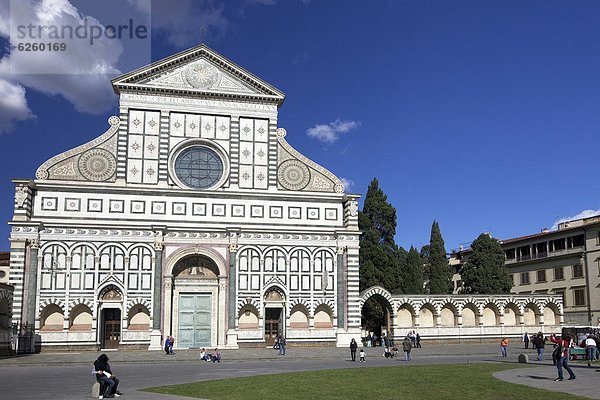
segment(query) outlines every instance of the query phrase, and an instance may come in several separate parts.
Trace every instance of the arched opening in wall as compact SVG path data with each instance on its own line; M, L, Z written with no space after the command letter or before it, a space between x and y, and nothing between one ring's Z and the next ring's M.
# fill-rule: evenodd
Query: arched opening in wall
M130 308L128 316L128 331L146 331L150 329L150 315L149 311L146 306L141 304L137 304Z
M458 313L456 308L452 303L448 303L441 309L440 318L440 322L441 326L448 327L452 327L457 325L457 317Z
M476 306L474 304L468 303L463 307L462 314L462 325L466 327L470 327L479 326L479 313Z
M495 326L500 324L500 318L499 320L500 315L499 311L497 307L494 303L489 303L484 307L482 317L482 322L481 320L483 326Z
M539 325L539 317L540 313L538 308L535 304L531 303L530 303L524 307L524 324L527 325Z
M268 346L274 345L278 335L286 333L286 325L285 327L286 316L285 312L286 308L286 295L280 287L276 286L272 286L266 290L263 298L264 306L264 336L265 344Z
M99 326L100 330L99 335L101 346L106 349L118 348L121 340L121 329L123 298L123 294L120 288L114 285L109 285L102 289L99 295L100 304L100 321Z
M404 328L414 327L415 311L413 307L409 304L405 303L399 307L397 320L398 322L398 326Z
M504 314L503 321L505 326L513 326L518 325L518 321L519 309L517 305L513 303L509 303L505 305L504 310Z
M309 329L309 314L307 308L301 304L297 304L291 309L290 314L290 329Z
M374 294L364 302L361 312L361 323L362 327L366 333L366 335L371 334L372 337L376 336L377 338L381 338L383 333L387 334L391 334L391 306L385 297L384 297L379 294Z
M244 330L255 330L259 328L259 316L258 311L252 304L248 304L241 308L238 318L238 325L239 329Z
M332 310L326 304L321 304L315 309L314 320L315 329L333 329L333 319Z
M216 339L217 323L217 317L213 312L213 304L218 303L218 283L219 269L215 262L210 257L200 254L194 254L183 258L177 262L172 271L172 281L171 298L167 301L171 301L171 311L169 332L176 337L177 348L198 348L211 346Z
M41 315L40 314L41 331L63 331L64 316L63 311L59 306L54 304L50 304L43 309Z
M73 308L70 314L70 324L69 331L74 332L88 332L92 330L93 321L92 312L88 306L84 304L79 304Z
M544 308L544 324L547 325L560 325L560 314L558 308L555 304L551 303L548 303Z
M422 306L420 311L419 318L419 327L435 327L435 309L433 305L427 303Z
M10 308L9 303L7 299L4 298L0 300L0 330L5 330L9 329L11 325L10 321L12 316L10 313Z

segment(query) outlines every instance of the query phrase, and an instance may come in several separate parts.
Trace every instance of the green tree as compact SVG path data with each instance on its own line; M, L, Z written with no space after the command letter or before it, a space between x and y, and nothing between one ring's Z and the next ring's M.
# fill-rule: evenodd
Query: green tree
M402 285L403 293L408 294L419 294L423 293L423 261L419 253L412 245L406 256L405 262L401 263L402 271Z
M433 221L431 232L429 248L429 262L426 269L428 282L427 287L430 294L448 294L452 292L452 273L446 256L446 252L444 243L438 223Z
M463 282L463 293L474 294L505 294L510 293L513 283L511 278L505 265L505 255L498 241L485 233L480 235L471 245L472 253L467 259L461 270L461 278Z
M402 293L400 264L406 257L406 252L395 244L394 237L396 230L396 210L387 200L386 196L379 186L377 179L373 179L369 186L365 198L363 211L359 213L359 227L361 231L359 260L360 266L360 276L359 287L361 291L376 285L380 285L392 293ZM364 306L362 311L363 325L371 330L382 325L384 321L384 307L382 299L375 299Z
M364 204L363 211L359 213L359 227L363 233L360 240L360 280L359 285L361 291L375 285L379 285L393 293L400 293L400 260L402 256L402 250L397 247L394 241L394 237L396 229L396 210L387 200L385 193L380 189L377 179L373 179L368 188Z

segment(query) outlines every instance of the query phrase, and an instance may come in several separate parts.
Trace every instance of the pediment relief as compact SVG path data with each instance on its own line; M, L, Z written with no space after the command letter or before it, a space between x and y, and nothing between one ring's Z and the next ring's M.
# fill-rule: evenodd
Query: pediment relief
M234 97L265 100L280 105L285 97L284 93L204 45L200 45L118 77L112 80L113 87L118 94L120 90L135 91L153 91L157 90L189 93L217 97L236 98Z
M209 91L220 93L233 93L257 95L263 95L264 93L250 87L203 58L185 65L175 68L156 77L152 77L138 83L141 85L155 86L169 88L187 89Z

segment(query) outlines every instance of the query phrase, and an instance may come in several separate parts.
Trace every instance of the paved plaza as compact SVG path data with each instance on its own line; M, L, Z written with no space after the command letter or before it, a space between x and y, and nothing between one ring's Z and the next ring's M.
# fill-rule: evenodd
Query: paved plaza
M427 346L413 350L411 363L405 363L401 358L387 359L382 357L381 348L366 348L367 362L363 364L349 362L349 353L346 349L332 348L289 348L285 356L278 356L276 351L271 349L235 350L222 350L223 362L219 364L197 361L198 351L180 351L172 356L166 356L163 352L131 351L107 352L113 369L121 380L120 389L125 395L122 399L163 399L180 397L147 393L140 390L148 387L226 378L311 370L349 368L361 368L404 365L455 364L482 362L502 362L515 363L520 349L512 349L507 360L501 359L497 345L491 344L467 344L469 345ZM47 353L0 359L0 383L2 398L17 400L54 398L65 399L90 399L90 392L94 379L90 373L93 362L100 353L93 352L71 353ZM575 364L576 381L553 382L557 371L549 361L531 363L531 368L507 370L494 374L497 378L512 382L555 391L562 391L592 398L600 399L597 388L597 384L600 373L595 372L596 368L589 368ZM533 351L528 349L529 355L533 360Z

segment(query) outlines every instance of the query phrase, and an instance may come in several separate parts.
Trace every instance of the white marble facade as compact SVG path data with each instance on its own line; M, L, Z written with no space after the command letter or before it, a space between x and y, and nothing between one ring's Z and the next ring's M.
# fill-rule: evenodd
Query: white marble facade
M44 346L83 345L103 347L144 346L158 350L165 335L173 334L177 347L234 347L269 344L275 330L286 335L290 341L327 343L344 346L361 331L358 286L358 196L345 194L340 179L293 149L276 119L285 94L202 44L112 80L120 102L120 115L110 117L108 130L97 139L49 159L36 172L35 180L17 179L11 237L11 263L9 282L15 286L13 320L35 324Z

